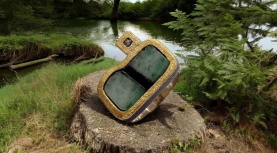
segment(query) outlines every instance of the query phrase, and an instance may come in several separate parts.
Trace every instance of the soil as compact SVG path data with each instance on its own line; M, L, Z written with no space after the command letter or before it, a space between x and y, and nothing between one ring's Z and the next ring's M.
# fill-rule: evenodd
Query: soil
M244 140L233 137L232 135L223 131L220 126L214 125L211 123L206 123L209 124L209 129L210 135L206 137L205 141L199 146L193 148L188 151L190 153L277 153L272 149L268 148L263 144L259 142L256 142L255 145L251 145ZM63 137L55 137L55 139L49 136L48 138L43 138L43 140L40 139L36 140L32 140L29 138L22 138L14 141L9 148L10 148L9 153L14 153L19 150L23 153L59 153L85 153L88 151L84 147L73 144L69 142ZM16 147L15 144L19 144Z
M221 127L212 123L206 123L208 128L208 132L210 133L202 144L191 149L187 152L194 153L277 153L275 150L266 147L263 143L259 142L255 142L254 144L248 144L245 140L236 138L222 129ZM24 153L56 153L60 152L65 153L86 153L87 151L83 146L72 143L66 140L64 136L52 136L49 134L48 136L33 138L34 139L28 138L21 138L11 143L8 153L14 153L18 151Z
M190 152L197 153L275 153L277 152L272 149L267 147L262 143L257 141L253 142L253 144L247 143L245 140L234 137L232 134L225 132L221 128L220 126L212 126L208 131L210 132L210 136L206 138L205 142L201 144L201 146L197 148L195 148Z

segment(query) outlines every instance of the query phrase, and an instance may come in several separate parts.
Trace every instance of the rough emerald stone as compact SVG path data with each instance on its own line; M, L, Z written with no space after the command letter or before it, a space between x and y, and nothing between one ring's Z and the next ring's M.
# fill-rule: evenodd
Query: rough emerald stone
M146 91L143 87L131 78L125 73L120 71L119 71L110 76L110 77L107 81L104 87L104 91L105 91L107 95L119 109L124 111L129 109L129 108L133 106L133 105Z
M132 43L133 41L129 38L128 38L122 43L127 47L129 47Z
M158 49L151 45L149 45L142 50L129 64L131 67L151 81L153 82L157 82L156 81L166 70L168 68L169 62L166 58Z

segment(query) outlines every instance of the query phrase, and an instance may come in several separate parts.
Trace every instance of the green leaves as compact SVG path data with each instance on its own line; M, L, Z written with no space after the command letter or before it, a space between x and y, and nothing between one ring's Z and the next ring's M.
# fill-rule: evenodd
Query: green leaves
M5 18L5 14L4 10L0 8L0 19L3 18Z
M163 24L174 30L177 30L182 29L183 31L184 27L186 27L188 23L189 25L189 19L187 15L184 12L177 10L175 12L171 12L170 14L175 17L176 17L178 21L173 21Z
M189 15L177 10L170 14L178 19L177 20L164 24L173 29L183 30L183 47L187 50L196 53L197 56L189 56L183 57L186 63L186 67L181 73L183 86L186 86L182 92L188 100L199 101L203 104L210 100L219 100L223 102L228 109L230 118L237 124L242 119L247 120L254 125L259 124L264 126L263 116L269 116L273 115L275 103L277 99L272 100L269 95L273 92L268 89L260 89L266 84L268 84L268 78L274 62L274 54L270 51L261 49L257 44L260 39L268 35L271 23L276 23L276 19L277 10L272 10L269 5L276 4L276 1L266 2L262 1L256 2L244 0L240 1L228 0L224 1L220 0L198 0L195 11ZM269 29L263 29L258 25L263 25L267 23ZM276 31L271 34L276 37Z

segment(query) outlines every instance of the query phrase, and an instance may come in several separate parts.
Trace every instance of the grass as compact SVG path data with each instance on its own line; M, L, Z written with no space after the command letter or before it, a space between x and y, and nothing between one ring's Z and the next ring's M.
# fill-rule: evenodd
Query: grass
M74 45L81 46L87 46L94 47L98 45L92 43L92 42L81 39L75 38L77 37L72 37L71 35L57 34L51 33L53 34L47 34L27 35L16 35L4 36L0 36L0 49L5 52L6 51L17 50L21 50L27 47L28 47L29 43L41 45L40 47L42 48L54 50L70 48Z
M109 68L118 63L112 59L100 57L104 59L104 60L98 63L90 61L85 61L81 63L67 66L65 65L55 63L51 63L39 70L37 70L30 74L23 77L19 76L17 81L15 83L7 85L0 89L0 95L1 99L0 106L0 152L6 152L9 145L19 138L32 138L34 141L34 147L35 151L48 152L85 152L85 150L79 148L80 146L68 143L66 138L68 130L68 125L72 116L72 112L74 104L73 100L70 98L75 81L84 76L95 71ZM242 136L248 143L250 134L244 131ZM192 149L195 147L188 148L182 144L177 144L177 149L181 147L183 150ZM174 90L182 88L178 83ZM276 138L273 134L271 139ZM95 64L86 64L88 63L97 63ZM39 150L42 149L48 149L49 150Z
M109 68L115 65L118 62L105 57L103 61L93 65L91 64L85 64L85 61L81 63L68 66L59 64L51 63L43 68L23 77L19 77L17 82L13 84L7 85L0 89L0 95L1 99L0 108L0 152L4 152L7 150L7 146L15 139L22 137L31 137L38 143L46 137L58 137L62 135L67 135L68 124L72 116L73 104L73 100L70 99L71 94L75 81L79 78L83 77L92 72Z
M65 56L79 57L83 55L84 56L91 57L100 56L104 54L103 49L97 45L91 42L86 40L73 37L69 35L55 34L39 34L37 35L33 35L25 36L21 35L0 36L0 64L13 63L19 63L37 59L44 58L53 54L61 54L61 53Z

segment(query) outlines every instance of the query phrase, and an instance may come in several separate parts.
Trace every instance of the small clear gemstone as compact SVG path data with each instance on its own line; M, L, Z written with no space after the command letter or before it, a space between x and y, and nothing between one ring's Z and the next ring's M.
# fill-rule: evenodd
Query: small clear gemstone
M129 47L132 43L133 41L129 38L128 38L122 43L127 47Z

